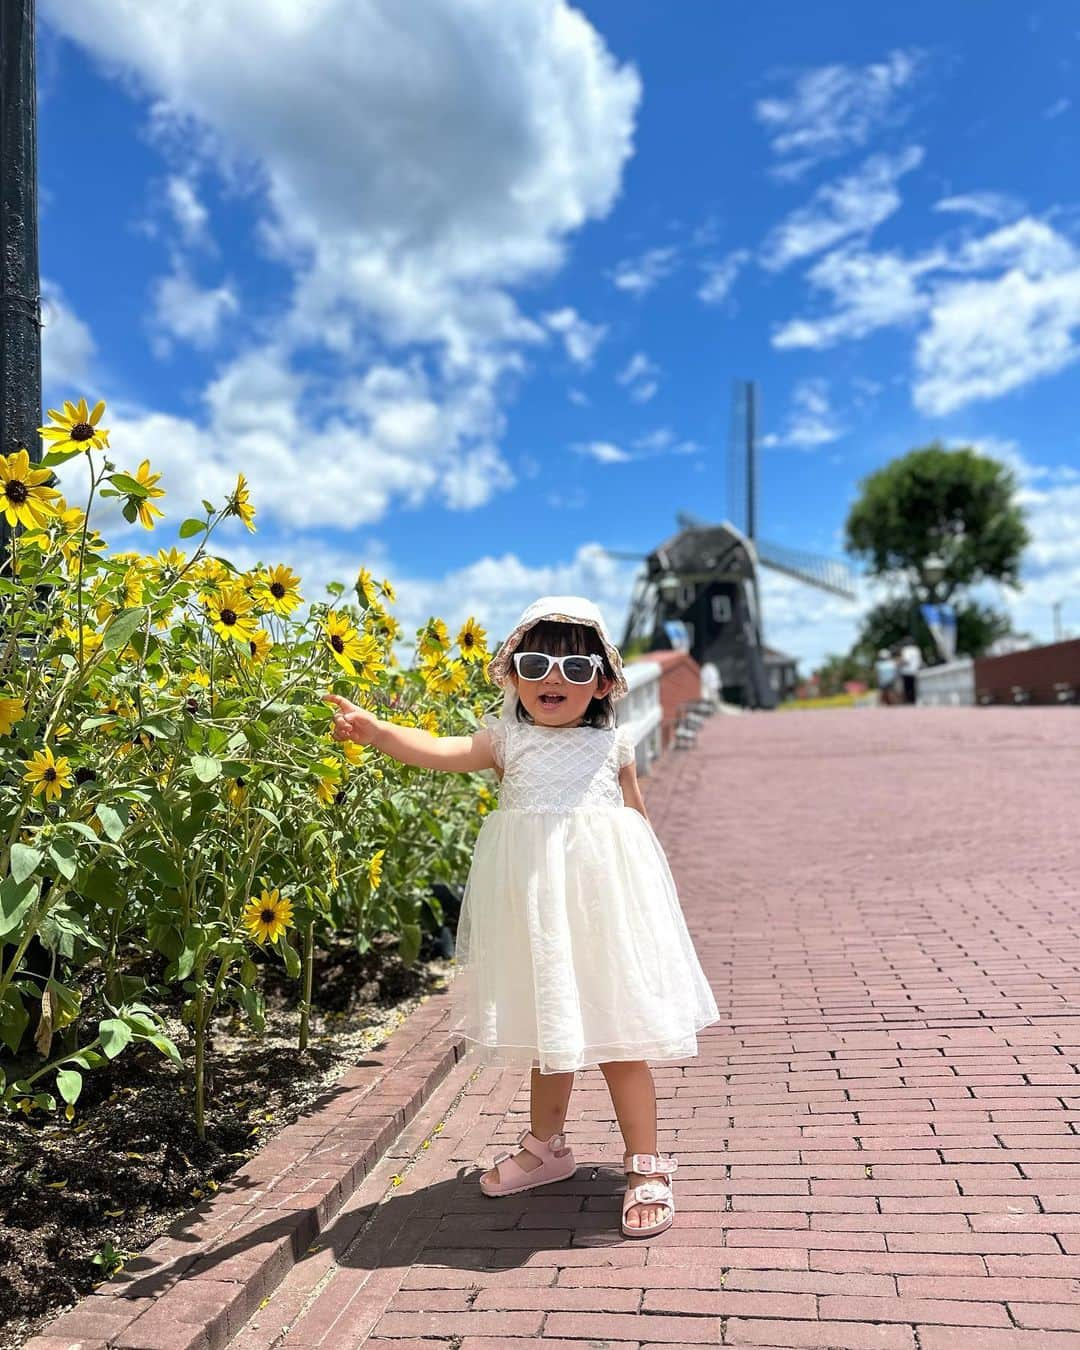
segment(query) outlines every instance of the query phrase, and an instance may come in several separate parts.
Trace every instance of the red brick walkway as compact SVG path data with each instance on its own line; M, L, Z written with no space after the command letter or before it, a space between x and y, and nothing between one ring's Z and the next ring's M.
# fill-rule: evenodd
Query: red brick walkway
M692 752L672 754L647 785L649 809L673 864L688 921L724 1018L702 1035L698 1059L657 1069L661 1147L678 1156L676 1226L655 1241L622 1240L618 1228L622 1143L600 1072L579 1073L566 1127L581 1166L572 1183L494 1201L478 1194L475 1175L528 1124L528 1077L459 1064L305 1259L232 1343L240 1350L288 1347L496 1350L538 1341L561 1350L667 1350L706 1345L894 1350L1073 1350L1080 1345L1080 921L1076 887L1080 869L1080 713L1070 709L895 709L712 718Z

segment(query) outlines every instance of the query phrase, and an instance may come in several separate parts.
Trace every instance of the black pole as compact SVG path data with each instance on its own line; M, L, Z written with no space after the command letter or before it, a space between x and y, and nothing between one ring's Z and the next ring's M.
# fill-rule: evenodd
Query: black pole
M755 425L756 411L756 387L754 381L748 381L746 387L747 408L746 421L746 464L747 486L747 511L746 532L749 539L754 541L756 530L756 431Z
M40 458L41 393L40 306L38 242L35 43L35 0L0 0L0 452L6 455L25 448L33 461ZM0 515L0 545L6 558L10 528Z

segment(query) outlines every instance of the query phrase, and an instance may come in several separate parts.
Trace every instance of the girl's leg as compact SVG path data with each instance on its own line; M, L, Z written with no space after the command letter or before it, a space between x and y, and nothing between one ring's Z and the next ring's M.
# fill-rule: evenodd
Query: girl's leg
M657 1119L655 1089L651 1071L645 1061L613 1061L598 1065L607 1083L626 1147L624 1165L634 1153L656 1154L657 1150ZM627 1225L632 1226L650 1226L668 1217L668 1206L663 1204L633 1204L627 1215ZM642 1174L630 1172L627 1178L628 1188L639 1184L646 1179Z
M549 1074L541 1074L539 1068L534 1065L531 1072L530 1129L538 1139L546 1141L554 1134L562 1131L575 1076L573 1072ZM515 1156L514 1160L527 1172L540 1165L541 1160L523 1148ZM484 1175L497 1185L499 1179L497 1166Z

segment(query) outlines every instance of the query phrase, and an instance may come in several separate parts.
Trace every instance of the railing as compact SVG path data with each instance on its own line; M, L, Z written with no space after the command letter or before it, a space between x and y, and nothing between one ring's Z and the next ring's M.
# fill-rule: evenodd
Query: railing
M636 767L638 774L645 775L660 752L662 712L660 696L661 668L656 662L636 659L624 668L629 688L628 696L615 704L618 724L629 729L636 747Z
M975 702L975 685L974 664L971 659L963 659L940 665L927 667L917 672L916 699L917 704L927 706L973 706Z

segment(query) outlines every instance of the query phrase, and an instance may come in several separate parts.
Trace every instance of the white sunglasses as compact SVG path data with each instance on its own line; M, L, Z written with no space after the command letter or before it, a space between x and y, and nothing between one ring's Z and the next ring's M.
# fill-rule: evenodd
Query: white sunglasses
M592 682L594 671L603 669L603 660L598 654L553 656L537 652L514 652L513 662L518 675L525 680L536 681L546 678L553 665L557 665L562 675L569 683L586 684Z

